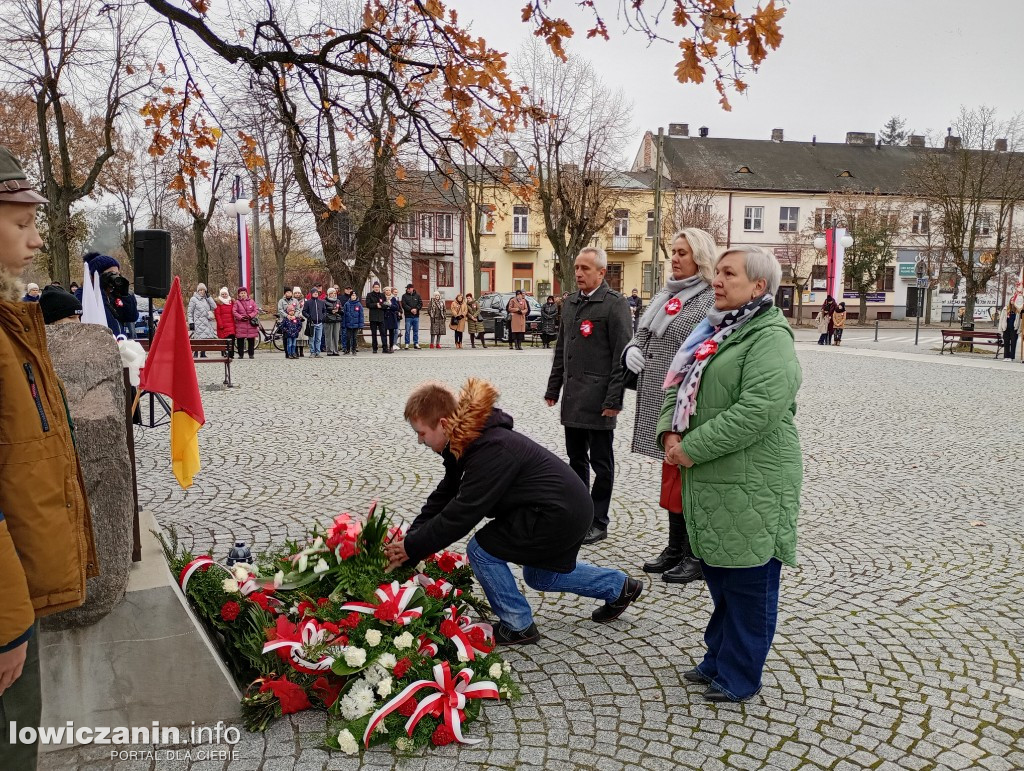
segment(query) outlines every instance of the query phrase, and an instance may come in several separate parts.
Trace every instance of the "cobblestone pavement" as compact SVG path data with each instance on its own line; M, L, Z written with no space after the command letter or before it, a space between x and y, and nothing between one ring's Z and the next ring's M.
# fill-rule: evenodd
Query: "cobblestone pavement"
M540 645L507 653L522 683L523 698L510 705L488 705L470 733L484 741L475 747L450 747L403 760L379 750L365 754L362 768L435 769L461 768L634 769L1018 769L1024 768L1024 626L1020 446L1024 397L1024 372L981 361L974 367L952 366L952 358L800 346L804 377L797 418L806 459L798 570L783 570L779 627L761 695L746 705L710 706L680 677L702 654L702 632L712 605L700 584L679 588L654 580L622 620L600 628L588 620L593 600L527 591L544 637ZM138 439L141 502L197 549L224 552L235 536L261 547L304 532L310 517L362 509L376 496L410 520L442 471L440 462L400 420L409 386L429 377L457 384L472 373L495 381L519 429L561 454L558 416L541 401L550 352L500 350L432 351L291 362L268 352L234 366L235 390L220 390L217 367L199 367L208 423L200 434L204 469L188 493L176 488L167 460L166 429L143 431ZM640 562L658 552L666 539L665 515L657 508L657 464L627 451L633 416L630 396L616 436L617 471L610 537L583 554L594 562L623 568L640 577ZM324 717L304 714L276 724L265 736L245 735L229 768L275 771L358 768L358 760L316 749ZM48 768L222 769L225 762L118 762L82 751L48 757Z

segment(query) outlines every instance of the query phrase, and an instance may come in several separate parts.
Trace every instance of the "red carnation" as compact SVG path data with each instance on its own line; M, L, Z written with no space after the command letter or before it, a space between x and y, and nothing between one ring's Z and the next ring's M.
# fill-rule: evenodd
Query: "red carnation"
M233 600L229 600L223 604L220 610L220 614L223 620L230 622L235 620L238 616L241 609L239 604Z
M361 615L357 612L353 611L348 614L348 616L338 622L340 627L351 629L355 629L359 624L361 620Z
M438 568L445 573L450 573L456 568L456 562L455 557L446 551L437 561Z
M399 614L399 610L397 602L393 600L387 600L379 605L374 612L374 617L382 621L390 622L395 620Z
M440 624L440 631L445 637L454 638L461 630L459 626L448 618Z
M315 606L308 601L302 600L297 607L297 613L301 619L307 615L312 615L315 610Z
M340 633L340 629L338 625L332 622L323 622L322 627L327 631L336 636Z
M487 639L483 630L479 627L474 627L468 631L468 636L471 641L477 648L481 648L487 644Z
M302 687L282 677L276 680L268 680L260 687L260 692L272 691L279 701L281 706L282 714L288 714L301 711L311 707L308 697Z
M323 703L325 707L330 707L338 698L342 684L340 681L329 681L326 677L321 676L313 683L312 688L313 692L316 693Z
M436 746L444 746L452 743L455 741L455 737L452 731L444 724L439 724L431 736L431 742Z
M255 603L265 611L270 611L270 607L269 598L262 592L255 592L247 597L248 599Z
M398 708L398 713L404 717L410 717L415 712L417 705L415 698L407 698Z
M429 585L425 590L426 595L435 599L444 599L445 593L439 585L435 583L436 584Z
M322 597L317 599L316 603L318 607L322 607L326 605L331 601L326 597Z
M393 670L393 673L396 679L403 679L412 666L412 662L407 656L397 662Z

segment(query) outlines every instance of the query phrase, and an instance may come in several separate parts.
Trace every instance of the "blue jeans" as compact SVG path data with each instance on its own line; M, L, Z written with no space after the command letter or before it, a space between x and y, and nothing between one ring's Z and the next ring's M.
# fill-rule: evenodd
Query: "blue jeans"
M296 337L285 337L284 341L285 343L285 349L286 355L290 356L294 356L296 353Z
M405 328L404 339L405 345L410 345L410 329L412 332L413 344L418 345L418 326L419 317L405 317Z
M323 327L323 323L313 324L313 334L310 338L310 355L319 355L321 352L323 340L323 335L324 331Z
M474 536L467 545L467 557L491 607L502 623L512 630L519 631L526 629L533 623L532 611L528 602L521 592L507 562L497 558L485 551ZM524 580L531 588L544 592L549 591L566 592L611 602L619 598L627 576L622 571L598 567L578 561L575 568L571 573L562 573L526 566L522 569Z
M702 561L703 573L715 608L705 631L706 655L696 669L711 681L711 685L736 700L748 698L760 691L763 668L776 631L781 565L776 558L762 566L746 568L724 568L711 566Z

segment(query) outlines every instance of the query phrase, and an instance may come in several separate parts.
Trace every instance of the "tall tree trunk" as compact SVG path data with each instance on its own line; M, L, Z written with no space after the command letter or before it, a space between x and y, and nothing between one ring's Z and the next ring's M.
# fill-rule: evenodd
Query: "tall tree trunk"
M209 255L205 240L205 231L208 225L208 219L193 217L192 227L197 261L197 273L198 281L203 283L209 286Z
M47 251L49 259L49 271L51 280L60 282L62 286L69 286L71 281L70 264L71 219L69 207L60 196L50 199L50 203L46 208L46 213L48 229L47 238ZM76 275L75 280L79 280L81 275Z
M932 288L930 287L926 290L925 295L924 323L929 326L932 322Z

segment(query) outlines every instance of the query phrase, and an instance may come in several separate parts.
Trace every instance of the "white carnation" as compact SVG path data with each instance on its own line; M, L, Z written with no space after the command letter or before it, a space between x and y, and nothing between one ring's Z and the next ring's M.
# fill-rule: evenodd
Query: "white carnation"
M273 584L275 589L280 588L283 583L284 579L284 574L283 570L278 570L275 574L273 578Z
M324 558L320 558L316 564L313 569L313 574L320 574L329 571L329 566Z
M237 593L239 590L239 585L237 581L233 578L224 579L222 586L223 590L228 593Z
M392 653L383 653L378 660L378 664L389 672L393 670L397 663L397 659Z
M306 571L308 564L308 556L304 553L300 555L297 566L298 572L302 573Z
M363 665L366 661L366 652L364 649L355 647L349 647L345 649L344 658L347 665L351 667L358 667Z
M505 661L502 664L502 668L505 673L507 674L511 672L511 666L509 662Z
M381 631L375 629L371 629L366 631L365 638L366 642L369 646L374 647L380 644L382 637Z
M232 572L236 580L241 583L247 580L250 574L251 566L246 563L236 563L232 568Z
M412 647L414 640L413 636L407 631L394 638L394 645L399 650L404 650Z
M365 670L363 676L365 681L372 686L376 686L389 673L381 667L376 664Z
M359 753L359 746L355 739L348 729L340 731L337 738L340 749L347 754L351 755Z
M399 737L396 741L395 746L397 750L405 752L411 750L414 745L412 740L407 737Z
M393 689L393 682L390 677L386 677L380 681L377 686L377 692L380 697L385 698L389 696Z
M501 677L503 670L501 663L495 663L490 666L488 673L490 677L495 680Z

